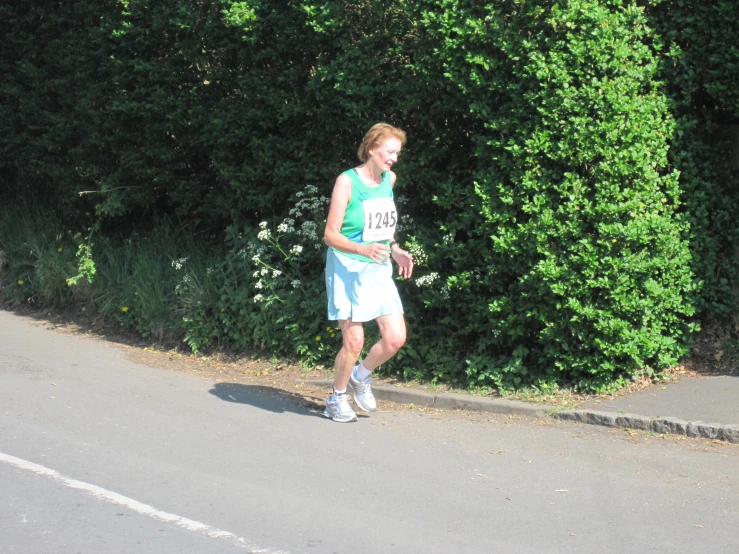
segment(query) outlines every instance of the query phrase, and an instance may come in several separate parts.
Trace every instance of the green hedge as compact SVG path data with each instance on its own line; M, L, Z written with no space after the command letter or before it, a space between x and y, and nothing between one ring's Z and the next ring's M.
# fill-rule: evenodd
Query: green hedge
M694 271L703 286L697 307L705 314L723 317L731 314L739 308L737 280L739 273L739 257L736 247L739 242L739 173L735 161L737 144L732 136L733 130L739 126L739 12L734 1L723 0L709 3L679 1L661 2L651 13L652 22L664 42L663 75L672 113L676 120L676 131L671 138L670 162L679 170L684 210L692 229L690 243Z
M481 384L511 386L535 378L544 384L573 378L584 384L600 386L622 372L657 369L674 363L689 333L686 318L692 314L690 298L693 289L684 221L677 212L679 192L676 174L667 170L667 140L673 130L666 101L655 79L659 61L652 46L653 36L643 10L617 2L531 3L516 13L495 13L493 21L470 11L448 21L429 11L428 24L440 37L451 35L457 21L467 21L469 40L464 44L447 44L451 77L472 101L472 110L486 128L478 137L475 199L480 209L461 214L459 229L477 228L475 249L455 243L456 229L450 228L452 239L435 245L434 254L447 257L454 271L442 275L451 290L448 299L437 298L432 301L444 314L454 306L464 306L475 326L467 375ZM476 31L489 25L486 35ZM489 356L496 348L502 355Z
M326 213L290 214L302 200L322 203L338 173L355 163L355 149L366 127L383 119L405 128L410 138L398 168L404 241L417 257L418 276L399 285L407 307L410 341L386 370L421 378L503 388L565 384L602 390L638 374L659 372L673 364L689 345L696 304L705 313L728 313L736 303L729 293L738 273L730 250L739 228L731 214L737 198L736 176L721 159L728 147L719 124L737 117L736 15L727 1L699 8L681 1L574 0L483 3L457 0L400 2L358 1L127 1L0 5L8 33L0 48L0 65L6 78L0 85L0 176L9 203L54 205L63 220L84 221L97 235L126 237L165 218L227 249L218 261L208 257L183 283L175 273L160 302L181 321L170 330L196 349L218 344L234 348L256 347L328 362L338 340L331 325L323 326L321 240L298 225L320 228ZM129 313L124 321L146 329L139 316ZM288 254L298 243L306 249L298 257ZM104 256L99 240L92 258ZM275 243L265 238L262 220Z

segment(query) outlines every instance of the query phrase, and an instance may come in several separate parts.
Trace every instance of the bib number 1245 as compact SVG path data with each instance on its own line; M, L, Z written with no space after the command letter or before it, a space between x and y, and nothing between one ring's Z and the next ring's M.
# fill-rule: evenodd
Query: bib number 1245
M363 241L374 241L387 240L393 237L397 221L397 212L392 198L375 199L365 200L363 204L365 219L365 223L362 238Z

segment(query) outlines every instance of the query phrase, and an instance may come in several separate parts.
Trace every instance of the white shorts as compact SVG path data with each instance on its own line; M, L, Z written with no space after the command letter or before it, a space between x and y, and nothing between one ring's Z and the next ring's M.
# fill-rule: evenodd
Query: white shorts
M364 322L373 320L381 316L404 312L392 275L393 269L390 260L382 264L357 260L337 252L332 248L328 248L325 277L328 299L328 320L343 320L350 319L354 322Z

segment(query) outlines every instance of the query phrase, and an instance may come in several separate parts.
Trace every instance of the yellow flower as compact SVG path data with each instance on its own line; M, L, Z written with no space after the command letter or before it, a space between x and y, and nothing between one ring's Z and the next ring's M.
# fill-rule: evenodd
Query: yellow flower
M58 247L58 252L62 252L63 250L63 249L61 246L59 249Z
M121 308L121 311L125 313L129 311L129 307L125 306Z
M321 338L320 336L316 336L315 340L318 341L322 340L321 339Z
M23 285L24 283L24 281L22 280L18 280L17 283L19 285Z

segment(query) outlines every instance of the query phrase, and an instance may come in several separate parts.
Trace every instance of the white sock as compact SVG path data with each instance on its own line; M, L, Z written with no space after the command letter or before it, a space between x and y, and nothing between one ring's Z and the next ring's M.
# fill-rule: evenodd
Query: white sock
M337 395L346 394L346 388L345 388L342 390L338 390L334 387L333 386L333 391L334 395Z
M370 375L371 371L365 368L365 367L362 361L355 369L354 372L355 378L361 381L365 381Z

